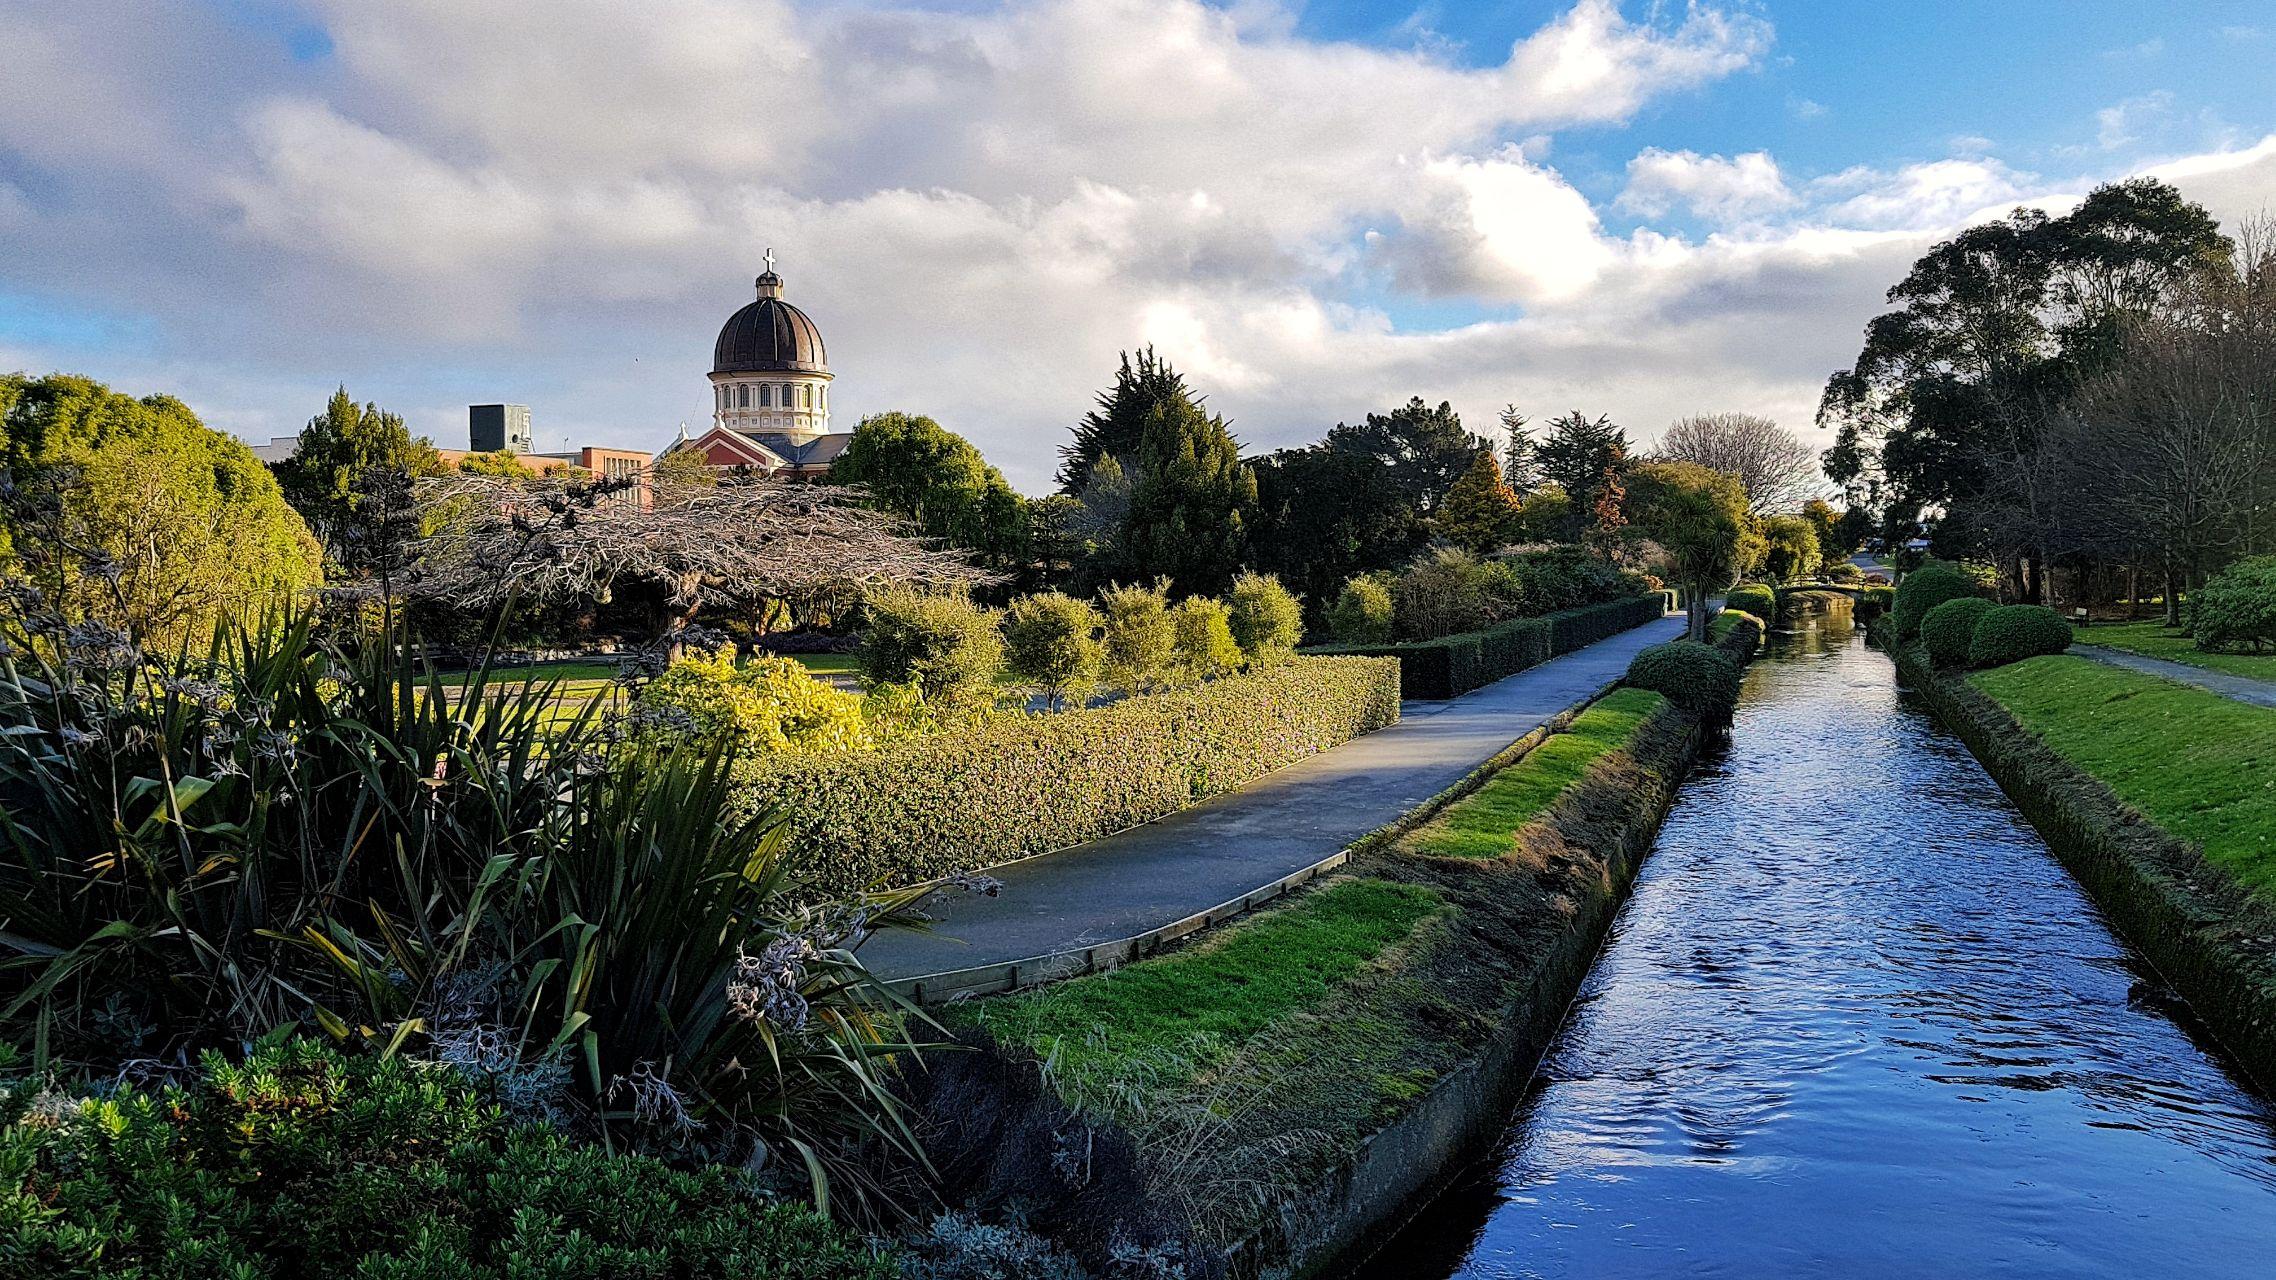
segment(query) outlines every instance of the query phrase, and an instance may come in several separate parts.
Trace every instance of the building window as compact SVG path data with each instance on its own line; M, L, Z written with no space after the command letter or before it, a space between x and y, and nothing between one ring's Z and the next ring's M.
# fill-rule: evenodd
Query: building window
M748 408L750 403L749 398L749 387L746 385L738 388L738 407L743 408Z
M759 389L760 397L759 403L761 407L772 407L771 384L761 384Z

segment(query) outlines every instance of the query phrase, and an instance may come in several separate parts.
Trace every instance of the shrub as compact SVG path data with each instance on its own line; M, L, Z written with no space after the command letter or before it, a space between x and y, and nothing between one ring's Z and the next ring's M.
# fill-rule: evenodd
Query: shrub
M2196 647L2209 653L2234 648L2258 649L2276 645L2276 556L2261 556L2240 561L2212 577L2190 600L2190 621Z
M990 612L963 596L891 587L876 591L866 600L866 625L859 654L860 671L871 684L904 684L914 686L929 705L956 712L984 708L996 701L996 680L1004 661L1003 642Z
M1095 634L1101 625L1100 613L1091 605L1056 591L1025 596L1011 602L1002 622L1009 671L1033 686L1056 705L1085 700L1098 681L1102 650Z
M1329 612L1328 623L1331 635L1339 643L1349 645L1383 644L1389 642L1393 633L1393 603L1390 591L1380 578L1373 576L1358 576L1346 582Z
M1242 661L1242 650L1233 637L1227 605L1215 600L1195 595L1182 601L1173 612L1176 630L1174 665L1182 682L1193 683L1216 678L1238 669Z
M453 1069L377 1055L350 1057L308 1039L261 1046L239 1066L209 1053L193 1081L151 1090L124 1083L81 1099L21 1078L0 1089L0 1157L10 1228L0 1253L18 1276L356 1276L371 1280L597 1275L767 1276L795 1280L887 1280L894 1261L804 1206L758 1198L742 1176L715 1166L689 1170L571 1142L551 1129L514 1124Z
M1737 661L1713 645L1684 640L1652 645L1635 655L1623 681L1630 686L1657 692L1679 707L1698 716L1726 715L1739 698L1740 667Z
M1931 561L1908 573L1894 592L1892 618L1897 640L1902 643L1911 641L1917 634L1926 613L1936 605L1949 600L1978 594L1975 584L1956 567L1943 562Z
M708 653L697 651L679 658L642 689L636 701L634 722L653 744L673 735L728 736L740 750L768 752L865 750L874 745L866 723L862 699L824 684L793 659L761 656L738 668L730 647Z
M1302 605L1296 595L1281 585L1276 576L1245 573L1235 579L1227 599L1231 632L1249 666L1274 665L1289 659L1301 637L1303 625Z
M1726 595L1725 607L1742 611L1766 623L1777 617L1777 597L1773 589L1766 585L1749 583L1732 588Z
M1543 617L1512 620L1470 633L1434 640L1326 651L1351 652L1395 657L1400 661L1402 696L1425 700L1449 698L1662 616L1665 596L1655 593L1554 613Z
M1877 584L1869 583L1859 592L1854 611L1855 618L1860 622L1869 622L1888 613L1893 603L1895 589L1884 582Z
M1839 560L1828 566L1825 570L1824 576L1831 581L1845 585L1859 585L1865 580L1863 570L1853 562L1846 560Z
M1398 668L1384 659L1305 657L1278 667L1228 676L1194 688L1122 700L1048 716L1004 715L975 720L864 755L762 757L744 763L745 802L778 812L802 873L827 892L912 884L1082 842L1165 815L1398 719Z
M1526 614L1539 615L1599 603L1636 593L1637 585L1599 555L1580 545L1561 544L1515 552L1501 559L1517 585L1517 599Z
M1427 640L1474 630L1516 614L1520 589L1512 569L1498 562L1485 562L1464 551L1443 549L1418 560L1400 572L1391 583L1395 634L1406 640Z
M1167 674L1174 655L1177 633L1176 621L1169 611L1165 583L1159 582L1151 586L1111 586L1099 594L1103 618L1102 673L1111 684L1130 693L1145 692L1158 688Z
M1760 647L1766 632L1763 621L1748 612L1726 608L1716 615L1709 627L1709 642L1742 664L1752 659Z
M2019 604L1992 608L1977 621L1968 653L1969 662L1976 667L2000 667L2029 657L2063 653L2073 642L2073 626L2053 609L2044 606Z
M1998 607L1995 602L1978 596L1967 596L1944 601L1928 611L1920 624L1920 639L1932 664L1940 668L1960 667L1968 663L1976 627L1982 616Z

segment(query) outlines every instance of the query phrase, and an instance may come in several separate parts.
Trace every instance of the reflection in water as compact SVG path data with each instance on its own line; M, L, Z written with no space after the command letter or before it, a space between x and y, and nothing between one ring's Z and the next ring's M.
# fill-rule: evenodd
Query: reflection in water
M1492 1164L1455 1188L1379 1255L1368 1277L1641 1276L2269 1276L2276 1273L2276 1117L2175 1024L2162 997L1967 750L1899 696L1890 664L1839 626L1776 639L1750 673L1730 748L1688 780L1612 936Z

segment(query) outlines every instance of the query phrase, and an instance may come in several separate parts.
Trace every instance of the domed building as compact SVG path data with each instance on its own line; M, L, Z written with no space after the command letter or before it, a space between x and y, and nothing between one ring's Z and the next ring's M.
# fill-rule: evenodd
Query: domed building
M676 442L667 452L697 449L716 467L747 466L771 475L818 479L852 436L830 431L829 390L832 379L820 330L806 313L783 298L783 280L775 271L771 248L765 256L766 270L755 279L757 297L727 318L715 343L709 378L714 405L713 427L701 436Z

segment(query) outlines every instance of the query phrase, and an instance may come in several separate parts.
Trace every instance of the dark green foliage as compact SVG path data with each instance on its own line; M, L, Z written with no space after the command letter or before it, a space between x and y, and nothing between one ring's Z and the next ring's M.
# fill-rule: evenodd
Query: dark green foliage
M995 468L989 465L974 447L927 416L892 412L868 416L858 423L845 449L829 466L830 483L863 486L873 504L908 519L918 533L975 553L982 563L997 569L1022 563L1029 552L1028 505Z
M2197 648L2209 652L2243 648L2256 652L2276 646L2276 556L2261 556L2240 561L2210 579L2191 599L2189 619Z
M1428 530L1418 507L1383 464L1365 453L1319 445L1273 453L1255 463L1259 509L1252 533L1252 557L1258 570L1274 574L1315 607L1324 609L1348 580L1361 574L1393 568L1409 561L1423 547Z
M1398 719L1396 667L1383 661L1307 658L1259 671L1227 676L1192 689L1130 698L1046 716L998 715L868 753L822 758L746 760L747 796L778 811L802 869L826 892L858 891L880 884L911 884L1089 840L1170 813Z
M1664 596L1655 593L1503 622L1482 629L1433 640L1322 651L1368 653L1398 658L1402 697L1429 700L1450 698L1663 616Z
M1629 445L1624 431L1602 415L1592 420L1577 408L1547 423L1547 434L1535 453L1545 482L1558 487L1569 499L1564 526L1557 536L1567 541L1578 537L1596 520L1608 487L1616 488L1629 459Z
M1223 593L1240 566L1258 487L1223 419L1205 412L1198 397L1186 392L1176 374L1148 350L1134 370L1126 356L1115 387L1079 429L1066 463L1096 453L1078 493L1099 536L1087 571L1100 583L1166 578L1178 595Z
M1519 606L1525 614L1536 616L1616 599L1636 593L1640 584L1598 555L1579 545L1569 543L1523 551L1499 559L1516 581Z
M1956 566L1932 560L1905 576L1893 595L1892 621L1899 643L1908 642L1917 636L1921 623L1929 610L1945 601L1978 594L1976 584Z
M1697 716L1724 716L1736 705L1742 669L1732 656L1711 644L1681 640L1647 647L1634 657L1623 681L1630 686L1657 692L1679 707Z
M1866 623L1887 614L1894 605L1895 588L1887 585L1869 584L1861 588L1854 607L1854 616L1859 623Z
M1095 467L1106 458L1131 455L1137 451L1149 417L1197 399L1179 374L1149 346L1134 356L1123 352L1113 387L1099 395L1097 406L1074 428L1072 441L1060 449L1061 463L1057 478L1063 494L1079 497L1091 483Z
M1980 597L1968 596L1945 601L1931 608L1921 622L1919 636L1931 662L1940 669L1968 665L1975 630L1981 618L1998 607L1994 601Z
M123 1085L84 1099L56 1094L23 1077L0 1087L1 1271L24 1280L354 1276L366 1280L482 1280L692 1276L729 1280L887 1280L894 1263L804 1206L757 1198L738 1176L716 1166L690 1171L571 1142L549 1129L513 1124L449 1068L339 1053L304 1039L262 1048L240 1066L208 1053L194 1082L152 1090Z
M420 517L411 489L415 479L442 475L446 471L436 448L425 437L413 437L400 417L369 403L359 408L341 386L328 403L325 413L310 420L300 433L292 456L272 466L286 500L300 513L323 545L331 562L350 575L388 581L404 570L410 557L409 544L420 535Z
M1969 664L1978 667L1999 667L2032 657L2063 653L2074 641L2072 625L2053 609L2036 605L2007 605L1989 610L1976 622L1968 652Z
M1750 583L1734 587L1725 595L1725 608L1739 610L1764 620L1774 619L1777 615L1777 602L1775 592L1767 585Z
M928 705L955 712L985 708L996 699L996 678L1004 664L1004 644L993 613L964 596L892 587L872 593L866 601L860 660L862 674L872 683L915 687Z
M1490 449L1489 442L1466 431L1448 401L1431 408L1418 396L1389 414L1370 414L1357 426L1339 423L1326 434L1323 448L1363 458L1378 466L1403 495L1410 510L1433 513L1479 452Z

